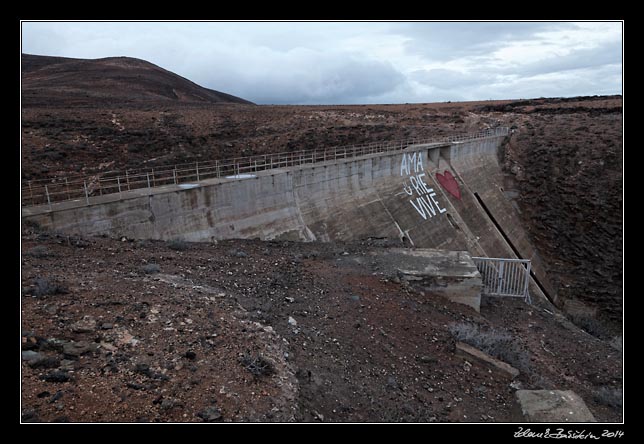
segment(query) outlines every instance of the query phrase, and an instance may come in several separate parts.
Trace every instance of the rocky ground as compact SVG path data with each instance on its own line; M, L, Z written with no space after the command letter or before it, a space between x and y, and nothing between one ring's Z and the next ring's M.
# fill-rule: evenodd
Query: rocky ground
M485 300L480 313L434 295L416 293L369 262L353 260L390 244L385 240L369 240L347 244L270 242L235 240L212 244L67 237L24 226L22 240L22 419L26 422L229 422L233 421L372 422L408 421L421 422L493 422L522 421L515 402L514 391L519 388L571 389L581 396L599 421L621 421L622 358L618 343L598 340L549 310L514 300ZM473 330L496 344L503 358L522 372L516 380L455 355L455 341Z

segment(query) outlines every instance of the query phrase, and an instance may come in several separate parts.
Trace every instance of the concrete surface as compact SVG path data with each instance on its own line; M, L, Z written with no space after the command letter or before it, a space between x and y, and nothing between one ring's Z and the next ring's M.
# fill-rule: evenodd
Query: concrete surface
M516 396L526 421L533 422L564 423L562 422L597 422L582 399L572 391L548 390L517 390Z
M452 222L464 224L433 177L433 167L449 168L443 155L449 157L450 145L431 148L410 146L403 152L383 153L296 167L259 172L252 178L210 179L199 183L198 187L167 186L123 192L120 200L118 194L90 198L90 206L81 201L53 204L51 212L47 206L23 209L23 218L63 232L120 236L135 238L202 240L253 237L266 239L319 240L345 240L373 236L406 239L413 245L438 248L467 249L468 240L447 221L446 213L451 212ZM497 137L477 141L483 148L494 150L501 138ZM406 170L401 167L405 160L413 158L413 164Z
M462 342L456 342L456 355L464 358L467 360L485 367L512 379L516 378L520 374L519 370L504 362L494 358L491 356L469 345Z
M431 249L413 249L391 248L381 252L374 252L368 260L380 270L390 273L390 277L395 276L417 291L438 294L452 301L467 305L479 312L482 286L481 277L469 253L465 251L451 251Z

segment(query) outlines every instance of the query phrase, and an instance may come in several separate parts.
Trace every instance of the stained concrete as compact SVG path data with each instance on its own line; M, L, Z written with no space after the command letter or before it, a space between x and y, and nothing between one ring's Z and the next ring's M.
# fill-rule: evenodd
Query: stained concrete
M450 145L430 146L409 146L405 150L330 161L297 167L258 172L253 178L210 179L200 182L198 187L175 185L125 192L119 194L90 198L90 206L81 201L53 204L51 212L48 207L24 208L22 212L24 220L32 220L45 227L76 234L103 234L133 238L202 240L258 237L264 239L283 238L301 240L349 240L370 237L406 238L410 244L420 247L469 250L481 255L466 224L434 178L437 169L450 168L448 162ZM411 197L403 191L416 179L410 176L420 176L425 186L425 199L431 197L441 211L423 218L413 206L414 199L420 197L417 190ZM502 137L477 140L473 152L495 151ZM401 170L401 161L411 155L420 162L407 174ZM450 214L449 222L445 213Z
M368 259L371 264L384 272L386 276L398 278L417 291L440 295L454 302L465 304L479 311L482 286L481 276L469 253L465 251L451 251L432 249L414 249L390 248L384 251L373 251Z
M561 423L566 422L596 422L596 420L584 402L577 394L572 391L550 390L517 390L516 396L526 421L533 422Z
M456 350L455 354L464 358L467 360L484 366L491 370L513 379L517 377L520 373L519 370L504 362L494 358L478 349L462 342L456 342Z

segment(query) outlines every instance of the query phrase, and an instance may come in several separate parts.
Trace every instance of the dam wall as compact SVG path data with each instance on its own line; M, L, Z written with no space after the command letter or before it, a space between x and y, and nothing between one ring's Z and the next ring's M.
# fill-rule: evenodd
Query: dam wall
M306 241L345 241L368 238L400 239L401 244L409 247L467 251L476 256L520 258L533 260L532 270L541 290L553 294L539 257L530 242L520 222L517 211L503 192L503 175L496 155L507 135L501 134L483 138L443 143L412 144L399 150L262 171L251 174L209 179L194 183L131 191L116 198L103 198L88 205L64 203L43 207L23 208L23 220L30 220L44 227L67 233L148 239L202 241L237 238L251 238Z

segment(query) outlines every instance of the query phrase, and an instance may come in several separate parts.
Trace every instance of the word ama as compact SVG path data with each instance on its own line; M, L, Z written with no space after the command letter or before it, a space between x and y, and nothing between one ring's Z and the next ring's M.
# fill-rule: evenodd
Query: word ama
M403 190L408 196L412 196L409 202L424 220L432 217L446 212L447 210L441 207L436 198L436 194L433 189L426 184L423 179L425 175L422 162L422 152L416 152L414 153L404 153L401 164L400 173L401 176L407 176L409 180L409 185L406 179L403 183Z

